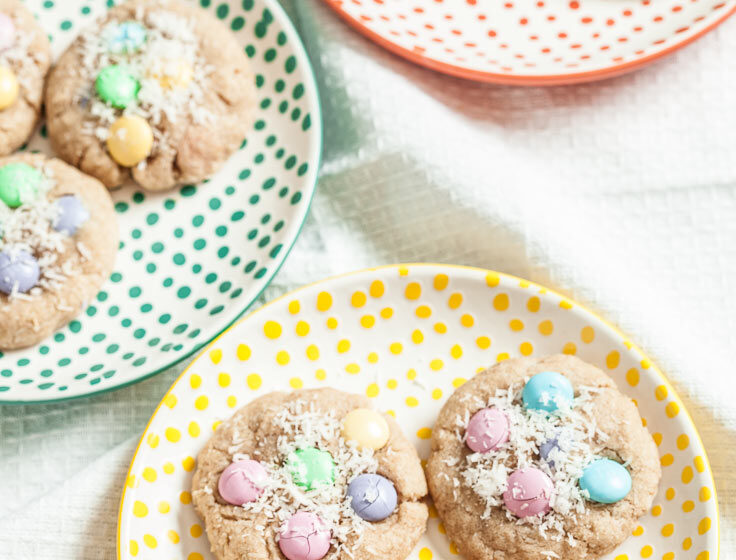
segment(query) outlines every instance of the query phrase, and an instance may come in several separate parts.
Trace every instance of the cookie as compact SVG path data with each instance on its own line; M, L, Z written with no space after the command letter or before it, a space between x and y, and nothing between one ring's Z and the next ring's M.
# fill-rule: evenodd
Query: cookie
M193 3L184 3L178 0L132 0L109 10L104 18L79 36L61 57L50 75L45 96L48 133L53 148L63 159L103 182L110 189L131 179L143 188L155 191L169 189L180 183L194 183L211 177L241 145L253 121L256 102L254 77L243 49L228 28Z
M92 300L112 271L118 244L117 222L110 194L101 183L57 159L50 159L40 154L19 154L0 159L0 350L17 349L35 344L72 319Z
M475 376L455 391L441 410L433 431L431 453L426 469L430 492L449 537L468 560L494 559L535 560L560 559L577 560L598 558L613 550L630 535L638 519L650 508L662 476L656 446L631 400L618 391L612 379L597 368L573 356L559 355L539 359L523 358L504 361Z
M213 554L220 560L239 560L245 558L303 560L335 559L348 560L400 560L407 557L425 530L428 510L422 499L428 491L418 455L392 417L369 410L367 398L331 389L270 393L251 402L221 424L199 455L192 485L193 502L206 527Z
M36 127L41 113L44 85L44 81L50 65L50 45L46 34L40 27L31 12L18 0L0 0L0 156L10 154L26 142Z

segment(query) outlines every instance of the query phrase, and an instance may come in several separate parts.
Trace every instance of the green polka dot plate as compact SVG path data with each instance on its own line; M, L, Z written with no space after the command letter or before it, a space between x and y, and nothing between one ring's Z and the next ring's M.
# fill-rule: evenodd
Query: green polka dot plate
M0 402L45 402L93 394L135 382L182 361L232 323L254 301L278 271L303 225L314 190L321 153L322 131L318 94L308 57L291 22L276 0L196 0L197 4L226 23L242 44L255 72L259 106L254 128L225 167L205 184L187 185L166 193L147 193L130 187L113 192L122 238L114 272L99 294L77 319L34 348L0 354ZM49 33L57 57L83 27L89 25L113 2L102 0L27 0L27 4ZM26 148L51 153L42 128Z
M718 508L711 470L699 435L681 400L660 371L625 335L575 302L533 283L491 271L444 265L406 265L377 268L334 278L297 290L255 311L226 332L201 353L167 392L144 432L129 470L122 496L118 528L118 559L163 558L182 560L213 560L204 528L192 505L190 489L197 455L218 425L251 400L270 391L329 386L368 396L376 408L394 415L423 458L427 459L433 423L445 400L470 376L496 362L515 357L568 353L594 364L610 375L622 392L633 399L657 446L662 466L662 479L651 510L641 518L631 537L604 559L631 560L636 558L716 560L718 556ZM435 513L431 511L428 528L409 560L459 559L457 547L447 537Z

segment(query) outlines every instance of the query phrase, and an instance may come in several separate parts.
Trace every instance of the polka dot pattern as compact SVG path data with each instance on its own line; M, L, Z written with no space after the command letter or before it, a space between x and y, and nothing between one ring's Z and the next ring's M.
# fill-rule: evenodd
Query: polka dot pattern
M188 494L197 453L220 422L232 415L233 409L268 391L330 386L365 395L379 409L396 416L424 459L428 456L434 418L449 395L467 379L497 361L525 355L540 356L575 347L574 354L601 367L613 377L620 389L635 400L657 444L664 475L653 507L627 541L608 558L665 558L679 552L686 541L692 559L705 552L715 559L718 536L716 504L712 478L699 437L682 404L665 378L623 335L575 303L537 285L483 270L436 265L413 265L370 270L330 280L293 292L251 314L203 352L172 387L145 431L130 470L122 506L120 534L121 560L135 557L135 550L147 550L145 534L155 538L161 558L213 558ZM430 517L428 534L421 540L410 559L452 558L458 552L443 533L436 516ZM367 338L362 320L367 314L376 317L378 327ZM431 318L425 318L416 309L431 309ZM462 324L464 315L473 316L472 324ZM329 318L339 321L339 328L330 327ZM446 326L442 330L431 328L433 322ZM392 310L385 319L380 313L384 308ZM668 413L676 403L678 415Z
M408 59L436 70L480 81L523 84L564 83L597 79L640 66L688 43L719 23L736 10L734 4L720 0L624 0L613 2L606 0L576 0L572 1L522 0L487 2L448 0L392 2L377 0L324 0L354 28L386 48Z
M283 262L303 223L314 188L321 145L321 122L317 94L306 54L287 16L275 0L196 2L232 28L254 67L259 107L254 126L239 150L207 185L187 185L167 193L149 193L127 188L112 192L120 227L121 241L114 274L82 314L37 347L0 354L0 402L34 402L70 398L107 390L135 381L178 362L218 334L255 300ZM55 56L59 54L81 30L104 11L106 2L29 0L25 2L50 33ZM49 152L42 128L27 148Z

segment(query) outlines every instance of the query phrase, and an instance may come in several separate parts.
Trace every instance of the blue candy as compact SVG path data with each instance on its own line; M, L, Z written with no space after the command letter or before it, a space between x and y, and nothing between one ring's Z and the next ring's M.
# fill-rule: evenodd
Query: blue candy
M396 507L397 501L397 493L392 482L384 477L376 474L361 474L351 481L346 492L352 498L351 506L361 518L373 522L380 521L390 516Z
M609 459L597 459L585 468L582 476L579 480L579 485L582 490L587 491L590 500L600 503L609 504L617 502L625 498L631 490L632 482L631 476L627 469L619 463Z
M37 284L40 276L40 270L38 262L32 255L25 251L21 250L12 252L0 251L0 292L10 295L13 291L14 287L21 293L27 292Z
M522 393L522 397L525 408L535 410L542 410L548 412L553 412L565 404L570 405L574 398L574 394L572 386L569 380L559 373L550 371L546 371L535 375L526 383Z
M65 195L60 197L56 201L56 205L58 209L58 214L53 224L55 230L71 236L75 234L79 227L89 219L90 215L88 211L77 196L73 195Z
M139 23L134 21L122 22L113 30L109 39L109 51L120 54L125 53L131 53L137 51L145 43L147 36L145 27Z

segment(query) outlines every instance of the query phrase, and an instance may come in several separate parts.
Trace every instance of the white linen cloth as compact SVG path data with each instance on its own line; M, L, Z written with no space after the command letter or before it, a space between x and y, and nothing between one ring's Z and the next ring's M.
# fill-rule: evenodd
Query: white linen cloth
M264 299L330 275L373 265L414 261L447 262L493 268L548 285L591 307L627 332L666 372L695 418L714 469L721 508L722 560L736 558L736 369L733 364L736 353L736 115L736 18L684 50L637 73L600 83L567 87L521 89L478 84L437 74L402 61L359 36L317 0L284 0L309 50L321 89L325 129L324 165L309 221L287 262ZM45 406L0 407L0 559L115 559L115 530L120 491L135 444L160 398L182 368L176 368L142 383L98 397Z

